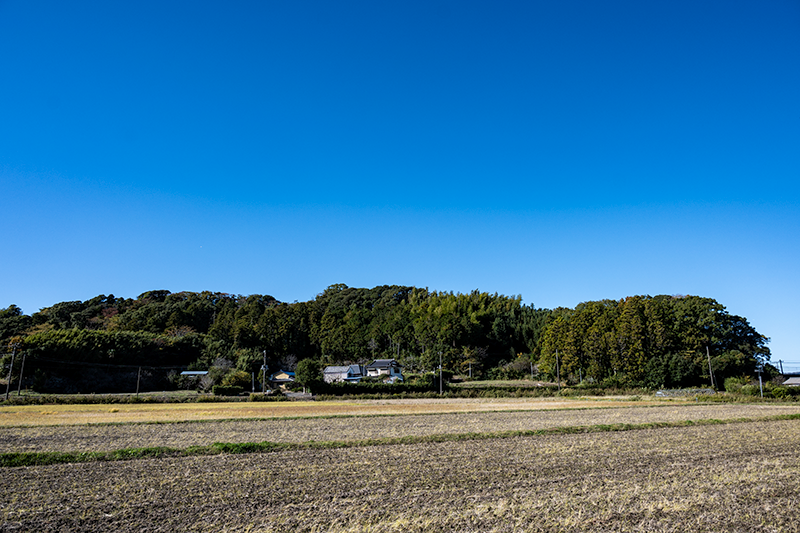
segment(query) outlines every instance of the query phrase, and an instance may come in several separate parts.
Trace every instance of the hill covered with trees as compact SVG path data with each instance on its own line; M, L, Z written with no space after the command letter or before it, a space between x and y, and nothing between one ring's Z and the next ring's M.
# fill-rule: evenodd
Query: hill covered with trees
M583 380L655 387L709 384L709 358L717 384L727 377L752 373L756 365L769 361L768 339L756 331L745 318L729 314L716 300L694 296L635 296L622 299L582 303L573 309L539 309L522 303L520 298L476 291L464 294L393 285L369 289L332 285L310 302L283 303L266 294L245 296L208 292L148 291L131 300L103 294L86 301L61 302L28 316L14 305L0 311L0 341L5 348L25 355L25 385L42 391L77 392L130 391L130 383L142 379L142 390L182 385L176 376L179 369L212 369L205 385L234 376L249 383L252 372L259 372L266 356L268 372L293 368L298 361L311 358L323 364L365 363L374 358L396 358L409 373L434 370L441 356L446 370L478 377L520 377L538 370L545 378L558 375L571 382ZM10 354L2 360L7 373Z

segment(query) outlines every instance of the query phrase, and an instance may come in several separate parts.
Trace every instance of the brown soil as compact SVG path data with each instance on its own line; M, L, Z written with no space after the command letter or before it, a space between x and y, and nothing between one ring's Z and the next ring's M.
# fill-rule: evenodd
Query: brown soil
M0 531L80 532L133 531L256 531L260 532L325 531L415 532L420 531L622 531L743 531L799 531L796 509L800 499L800 422L792 420L618 432L321 450L295 450L276 453L74 464L6 469L0 479Z
M351 441L391 437L535 430L569 426L588 426L606 424L643 424L661 422L679 422L689 420L751 418L800 413L800 405L764 405L730 404L701 405L687 404L663 404L657 407L625 407L609 408L615 403L605 403L603 409L586 409L484 412L327 418L283 419L145 424L51 426L37 427L0 427L0 452L45 451L109 451L119 449L163 446L181 448L197 445L209 445L215 442L264 442Z

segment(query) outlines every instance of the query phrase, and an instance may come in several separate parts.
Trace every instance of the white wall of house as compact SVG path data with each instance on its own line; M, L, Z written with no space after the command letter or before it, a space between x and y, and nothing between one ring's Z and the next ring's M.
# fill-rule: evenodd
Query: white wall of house
M390 367L378 368L373 367L367 369L368 375L372 377L377 377L382 375L386 375L392 377L400 377L402 380L402 371L401 367L397 366L388 366Z

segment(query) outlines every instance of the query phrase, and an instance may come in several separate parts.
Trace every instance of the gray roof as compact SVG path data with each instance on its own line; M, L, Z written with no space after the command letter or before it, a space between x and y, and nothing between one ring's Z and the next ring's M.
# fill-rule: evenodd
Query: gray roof
M328 374L340 374L350 373L356 375L361 375L362 373L361 366L356 364L345 366L329 366L324 369L323 373Z
M402 366L394 359L378 359L367 365L367 368L388 368L393 366L398 367Z
M324 369L323 373L347 373L350 368L350 366L329 366Z

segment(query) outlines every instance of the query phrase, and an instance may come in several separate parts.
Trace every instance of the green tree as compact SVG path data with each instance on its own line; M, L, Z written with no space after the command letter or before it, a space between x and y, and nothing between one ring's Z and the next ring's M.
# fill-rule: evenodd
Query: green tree
M227 387L241 387L244 389L250 389L252 382L252 376L250 373L233 369L228 372L222 379L221 384Z
M555 379L560 372L561 360L569 331L569 322L573 311L565 308L559 308L554 310L549 319L548 324L542 336L541 355L539 361L539 368L541 372L550 376Z
M315 387L322 382L322 369L320 363L313 359L304 359L298 363L295 372L295 381L304 387L313 391Z
M616 323L616 334L617 348L611 361L615 371L624 373L631 382L639 382L645 374L645 367L647 360L647 355L645 351L646 331L644 307L642 303L642 297L637 296L627 298L620 302L621 311Z
M31 317L23 314L22 310L17 306L13 304L5 309L0 309L0 345L4 345L6 341L12 337L19 335L32 326L33 322Z

